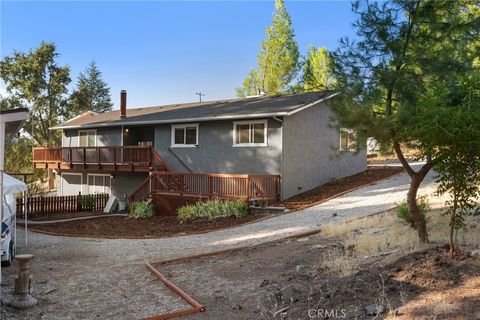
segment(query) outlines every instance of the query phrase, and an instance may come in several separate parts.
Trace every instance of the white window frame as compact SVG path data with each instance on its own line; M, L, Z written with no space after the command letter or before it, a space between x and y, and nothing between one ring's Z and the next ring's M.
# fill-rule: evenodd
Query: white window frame
M88 129L84 130L78 130L78 137L77 146L80 147L84 147L82 146L80 146L80 139L81 133L85 132L90 133L88 132L93 132L95 137L94 141L94 145L93 147L96 147L97 145L97 130L95 129ZM88 148L88 146L84 146L86 147ZM93 146L89 146L91 147Z
M347 128L340 128L339 131L339 149L340 151L351 152L357 152L358 150L358 142L357 133L355 130ZM348 136L351 134L353 134L355 137L355 145L357 145L353 148L348 148L349 142ZM347 135L347 147L346 149L342 148L342 132L346 133Z
M83 174L81 173L62 173L60 174L61 178L60 189L61 190L60 195L63 196L63 190L64 176L67 175L76 175L81 177L81 182L80 186L82 195L84 190L83 179Z
M266 120L256 120L238 121L234 121L233 124L233 147L268 147L268 120L264 119ZM264 124L264 143L238 143L236 142L237 132L237 125L243 125L248 124L252 126L255 124L260 124L258 123ZM249 137L251 137L251 132L251 126L249 129Z
M102 193L106 193L110 195L111 193L111 189L112 179L111 174L89 174L91 173L87 174L87 182L86 180L87 192L88 190L87 194L94 194L90 192L89 177L92 176L99 176L108 177L110 178L110 182L109 187L108 185L110 191L109 192L105 192L105 177L103 180L103 187L104 189Z
M171 147L178 148L187 148L198 147L199 141L199 124L197 123L193 123L189 124L183 124L171 125ZM196 129L196 143L194 144L175 144L175 130L178 129L184 129L184 141L186 141L186 128L188 127L195 127Z

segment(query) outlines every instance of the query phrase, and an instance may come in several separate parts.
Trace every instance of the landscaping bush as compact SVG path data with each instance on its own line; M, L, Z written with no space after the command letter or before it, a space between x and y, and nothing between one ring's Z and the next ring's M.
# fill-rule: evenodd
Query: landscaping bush
M415 222L408 209L408 207L407 203L403 203L395 209L396 216L403 220L410 226L415 229ZM417 204L420 211L424 216L430 209L430 207L427 202L424 198L420 198Z
M152 217L155 213L155 212L154 208L152 204L148 202L136 202L131 205L129 213L129 216L136 219Z
M36 196L42 195L48 191L48 189L46 185L38 181L34 181L34 182L27 184L27 195L31 197Z
M218 218L227 217L231 217L240 218L246 216L248 213L248 207L245 201L228 201L212 200L205 202L199 202L193 205L187 205L182 207L177 210L178 215L181 220L195 220L200 219L213 220Z
M95 206L95 200L94 196L90 195L80 195L78 199L78 205L81 209L82 210L93 210Z

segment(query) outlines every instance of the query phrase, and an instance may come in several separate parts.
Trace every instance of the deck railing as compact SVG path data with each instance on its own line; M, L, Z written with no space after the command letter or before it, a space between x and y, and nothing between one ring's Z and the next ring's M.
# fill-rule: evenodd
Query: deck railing
M35 163L50 163L79 164L128 164L148 166L152 165L158 169L168 167L162 157L150 146L108 146L104 147L72 147L50 148L33 148L33 156L32 161Z
M217 199L238 199L251 201L255 199L260 200L276 200L280 198L280 176L276 175L259 175L237 174L216 174L194 173L153 172L129 197L130 203L145 200L150 193L160 193L196 196L203 198Z

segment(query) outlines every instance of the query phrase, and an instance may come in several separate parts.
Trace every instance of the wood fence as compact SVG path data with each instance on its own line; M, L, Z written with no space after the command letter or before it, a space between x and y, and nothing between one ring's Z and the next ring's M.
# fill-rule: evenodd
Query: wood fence
M49 215L59 213L72 213L86 211L102 211L106 205L109 198L109 194L93 194L89 195L81 195L59 196L45 196L27 197L25 206L25 198L17 198L16 214L20 217L24 217L26 206L27 212L29 217Z

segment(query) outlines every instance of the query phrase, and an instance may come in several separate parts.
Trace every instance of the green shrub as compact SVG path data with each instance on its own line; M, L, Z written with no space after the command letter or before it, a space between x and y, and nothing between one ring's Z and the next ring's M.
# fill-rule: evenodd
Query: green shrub
M95 200L94 196L90 195L80 195L77 201L78 201L78 206L81 207L82 210L93 210L95 206Z
M408 209L408 207L407 203L403 203L395 209L396 216L403 220L409 225L413 228L415 228L415 222L413 218ZM430 206L425 198L420 198L417 204L418 207L420 212L424 215L430 210Z
M151 217L156 213L152 204L148 202L136 202L131 205L129 213L129 216L136 219L141 218L146 218Z
M193 205L187 205L182 207L177 210L178 215L181 220L195 220L200 219L213 220L218 218L227 217L231 217L240 218L246 216L248 213L248 207L245 201L229 201L211 200L206 202L199 202Z

